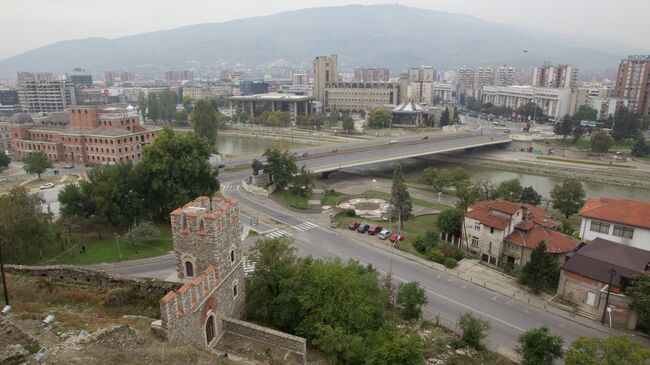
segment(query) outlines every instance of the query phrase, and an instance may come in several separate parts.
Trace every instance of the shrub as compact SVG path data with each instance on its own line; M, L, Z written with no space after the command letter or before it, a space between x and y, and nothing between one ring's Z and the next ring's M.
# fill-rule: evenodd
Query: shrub
M489 334L487 333L490 327L488 322L474 316L470 311L460 316L459 325L462 331L461 340L464 345L479 350L483 348L482 341Z
M424 237L417 236L413 243L414 248L419 252L423 254L427 253L429 250L438 246L439 240L438 241L439 234L436 230L432 230L426 232Z
M447 244L441 246L442 251L446 258L447 257L452 258L458 261L462 260L464 257L464 252L459 248L455 246Z
M438 248L433 248L428 251L426 256L428 260L440 263L445 259L445 256L443 252Z
M356 215L356 211L354 209L350 208L345 211L345 215L349 217L355 217Z
M445 257L443 264L448 268L454 268L458 266L458 263L454 258L448 257L446 259Z

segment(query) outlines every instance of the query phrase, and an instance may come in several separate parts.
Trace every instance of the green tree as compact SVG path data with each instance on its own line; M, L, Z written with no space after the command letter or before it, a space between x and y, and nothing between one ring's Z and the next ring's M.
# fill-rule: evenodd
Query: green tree
M152 240L153 239L160 235L160 231L152 222L146 221L142 221L144 222L134 223L124 235L123 238L128 242L134 245L139 245L146 241Z
M298 174L293 177L291 184L291 190L293 194L299 195L308 198L311 196L312 191L315 186L315 180L311 172L304 166L302 166Z
M391 193L391 202L392 216L394 220L401 219L401 228L403 228L404 222L410 220L413 216L411 198L406 185L402 169L401 164L397 164L394 169Z
M614 118L614 124L612 128L612 137L617 141L622 141L634 138L639 134L641 122L641 117L637 114L630 112L626 107L622 106L617 109Z
M636 157L643 157L647 156L650 152L650 146L647 145L642 133L639 133L635 139L635 141L631 149L631 154Z
M484 348L482 342L487 336L490 328L489 322L476 317L471 312L467 312L460 317L458 324L462 331L461 340L462 344L479 350Z
M193 100L188 96L184 96L182 102L183 107L186 113L191 113L193 108Z
M565 357L565 365L638 365L647 364L650 359L650 351L638 342L632 341L627 335L621 336L613 336L604 339L581 337L574 341L566 352Z
M138 108L141 115L142 121L145 122L147 116L147 112L148 104L147 98L143 92L138 93Z
M573 137L573 143L575 144L585 134L586 130L585 128L579 125L578 125L574 127L571 133Z
M521 106L517 109L516 113L522 115L527 119L535 119L544 116L543 110L537 105L536 104L532 102L528 102L528 103Z
M157 95L153 92L149 92L147 96L147 108L146 106L147 115L155 124L161 116L161 109L159 99Z
M458 186L456 193L458 200L455 207L465 212L469 206L476 202L480 200L482 196L482 190L480 186L467 181Z
M521 202L524 203L530 204L536 206L540 204L542 199L542 197L532 186L528 186L523 189L521 197Z
M593 135L591 139L591 148L593 152L600 153L604 153L608 152L610 147L615 143L611 137L607 132L603 131L599 131Z
M436 221L436 225L438 229L441 233L450 235L451 236L460 237L464 213L462 210L455 208L449 208L442 211L438 216Z
M190 121L194 132L198 135L206 138L211 146L215 146L218 132L218 122L216 113L211 102L207 100L197 100L190 116Z
M550 194L553 201L553 208L557 209L561 212L568 218L572 215L578 212L585 202L585 192L581 182L575 179L565 179L562 185L555 185Z
M250 122L250 116L249 114L245 112L242 112L237 115L237 121L240 123L244 124Z
M264 173L270 173L278 189L281 190L288 186L293 180L294 175L298 173L298 168L296 164L297 158L295 154L291 153L287 150L283 150L278 148L267 148L263 155L266 158L266 162L264 166Z
M450 113L448 107L445 107L445 109L442 114L440 118L440 127L442 127L446 126L450 124Z
M8 194L0 196L0 244L5 263L23 264L26 259L34 257L37 252L42 259L42 249L45 244L53 240L53 233L51 225L51 216L42 212L42 207L45 201L37 194L31 194L23 186L16 186L11 189Z
M4 150L0 150L0 171L2 171L9 167L11 160L9 156L8 157Z
M560 135L564 138L571 134L572 130L573 131L574 122L568 115L564 117L563 117L561 121L556 123L554 126L554 132L556 135Z
M137 166L141 177L140 184L146 186L145 200L149 205L149 209L159 217L166 218L170 211L201 195L211 196L219 190L218 170L213 168L209 162L209 158L213 148L205 138L192 133L175 134L171 129L164 128L152 143L145 147L142 160Z
M363 363L369 364L386 365L393 365L397 364L404 365L421 365L424 363L423 354L424 343L419 334L415 333L406 333L398 329L395 325L386 324L370 336L367 341L368 354L365 358Z
M422 311L421 307L425 305L429 302L424 289L417 280L406 283L401 283L399 286L397 296L397 303L401 308L402 314L405 319L414 319L420 317Z
M345 116L342 121L342 127L346 132L347 133L354 130L354 122L353 118L349 116Z
M641 273L636 277L628 287L625 292L632 300L631 306L637 313L639 317L638 328L645 333L650 333L650 274L646 273Z
M172 121L173 115L176 110L177 102L177 98L175 93L168 89L162 91L158 97L159 114L161 118L167 121Z
M501 182L497 187L495 191L495 198L509 201L514 202L521 202L524 189L519 180L515 178Z
M552 334L546 326L529 330L520 335L519 340L520 345L516 350L522 357L522 365L553 365L556 359L562 358L563 354L563 337Z
M377 129L390 127L392 123L392 114L390 110L385 108L378 108L371 110L368 116L368 128Z
M24 159L24 165L23 167L26 172L30 174L37 174L40 181L41 179L41 174L49 168L53 168L53 164L43 152L38 151L32 153Z
M536 293L546 289L556 289L559 278L559 272L560 270L552 255L547 252L547 245L543 240L531 253L530 261L523 266L520 279L523 284L528 286Z
M597 119L598 112L597 110L586 105L581 105L578 109L574 114L572 119L576 122L579 123L582 121L596 121Z

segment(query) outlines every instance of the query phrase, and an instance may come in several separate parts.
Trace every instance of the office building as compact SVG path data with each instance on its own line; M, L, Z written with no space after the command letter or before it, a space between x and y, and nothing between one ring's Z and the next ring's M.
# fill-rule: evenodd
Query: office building
M245 80L240 82L240 95L252 95L265 94L269 92L269 83L267 82L258 80L254 81L249 80Z
M228 97L230 112L232 116L242 112L248 113L252 119L256 118L266 111L277 111L288 112L291 118L292 124L295 125L297 117L301 115L311 115L313 107L312 103L314 98L310 96L272 93L262 94L239 96L234 96Z
M75 68L72 74L69 75L68 78L72 84L76 87L93 87L92 75L85 70L81 68Z
M533 75L532 86L552 88L573 88L576 86L577 78L577 68L569 65L558 65L554 66L548 65L545 65L534 68Z
M389 81L389 69L385 68L358 68L354 70L354 77L355 81L366 82L385 82Z
M482 92L481 102L486 103L491 103L496 106L510 107L514 110L530 102L532 102L541 108L545 116L559 120L570 112L571 100L571 89L540 88L529 86L484 86Z
M19 72L17 75L17 83L18 95L22 111L28 113L38 113L63 111L75 103L74 87L68 78L64 76L57 76L47 73Z
M0 117L11 117L13 114L21 112L21 108L18 96L18 91L14 89L0 88Z
M453 88L451 83L443 82L411 82L408 87L408 98L418 103L426 105L431 105L446 104L452 102L452 92Z
M304 86L309 85L310 80L309 78L309 74L305 73L300 73L298 74L292 74L292 86Z
M437 77L436 68L426 66L422 66L418 68L410 68L408 71L408 78L409 82L432 82L437 81Z
M338 58L336 54L333 54L329 56L317 56L313 62L313 69L314 81L313 79L314 90L313 90L315 101L319 102L322 106L326 105L326 94L325 92L326 84L331 83L339 82L338 63Z
M647 115L650 111L650 55L632 55L621 61L618 72L616 87L616 96L627 100L630 111Z
M370 83L358 82L333 82L325 85L325 106L331 110L358 111L366 111L377 108L391 105L396 106L402 102L402 95L406 96L407 89L401 90L400 82L374 82Z

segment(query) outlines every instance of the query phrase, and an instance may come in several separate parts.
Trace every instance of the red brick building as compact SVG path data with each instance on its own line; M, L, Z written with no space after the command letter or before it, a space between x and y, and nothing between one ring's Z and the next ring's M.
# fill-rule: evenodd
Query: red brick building
M138 112L132 107L113 105L109 106L73 106L67 110L69 121L57 123L34 122L11 126L12 147L16 156L23 158L37 151L45 153L51 161L97 165L102 164L111 164L130 161L139 161L142 156L143 147L151 142L160 128L152 128L141 125Z

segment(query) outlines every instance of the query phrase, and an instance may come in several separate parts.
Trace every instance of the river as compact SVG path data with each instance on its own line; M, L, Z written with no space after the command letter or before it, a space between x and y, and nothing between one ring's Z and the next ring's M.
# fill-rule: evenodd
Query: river
M223 134L218 134L216 145L217 151L221 154L228 156L242 156L254 154L260 154L270 147L278 147L292 149L297 149L312 146L308 144L293 142L286 140L282 140L267 138L263 138L245 137L237 135Z

